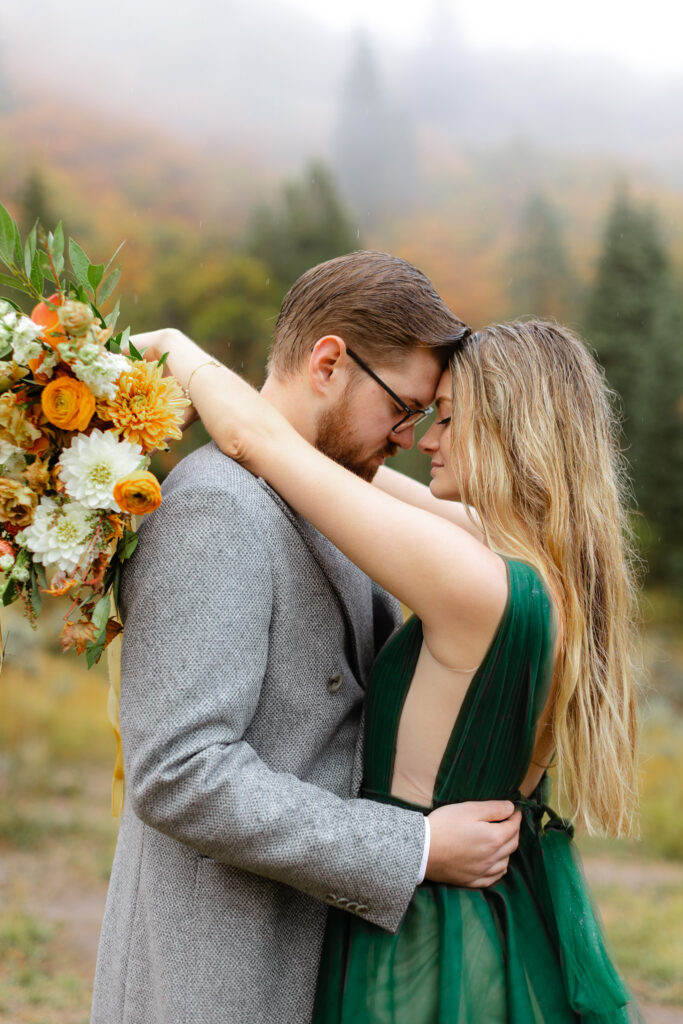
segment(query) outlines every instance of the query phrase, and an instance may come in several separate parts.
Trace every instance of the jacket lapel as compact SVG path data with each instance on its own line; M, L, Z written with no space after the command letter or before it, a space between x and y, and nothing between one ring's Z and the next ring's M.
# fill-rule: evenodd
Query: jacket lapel
M293 510L265 480L258 478L258 482L278 505L297 530L326 577L339 603L347 624L351 661L359 681L365 686L377 652L374 631L373 589L370 579L310 523Z

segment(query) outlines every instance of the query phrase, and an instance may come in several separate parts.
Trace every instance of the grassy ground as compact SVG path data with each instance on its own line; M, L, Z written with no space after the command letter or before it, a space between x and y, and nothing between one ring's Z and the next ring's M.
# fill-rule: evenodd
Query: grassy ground
M51 637L58 631L56 619L36 636L11 612L3 617L3 632L10 631L6 662L0 677L0 1019L8 1024L84 1024L88 1019L94 961L116 831L109 809L109 789L114 746L106 715L106 681L103 669L87 673L81 661L58 654ZM581 841L587 871L621 969L646 1006L645 1019L653 1024L683 1023L683 821L680 814L683 794L683 729L678 712L683 708L683 650L670 618L659 608L647 635L646 656L653 686L644 704L642 840L636 842Z

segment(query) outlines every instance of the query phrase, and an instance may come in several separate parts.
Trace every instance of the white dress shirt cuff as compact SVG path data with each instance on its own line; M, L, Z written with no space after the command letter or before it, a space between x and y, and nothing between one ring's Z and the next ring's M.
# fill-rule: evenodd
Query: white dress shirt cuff
M428 818L425 815L424 819L425 825L425 838L423 854L418 877L416 885L420 885L424 880L426 872L430 849L430 839L431 835L430 830L430 826Z

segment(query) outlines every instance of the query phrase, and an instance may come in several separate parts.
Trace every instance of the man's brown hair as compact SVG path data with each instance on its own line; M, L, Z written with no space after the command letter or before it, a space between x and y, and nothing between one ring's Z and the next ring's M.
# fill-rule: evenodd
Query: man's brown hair
M377 365L393 364L412 347L442 348L445 361L453 344L470 330L448 308L425 275L405 260L381 252L357 251L328 261L311 268L296 281L285 297L275 328L268 369L282 378L298 370L318 339L327 335L338 335L363 358Z

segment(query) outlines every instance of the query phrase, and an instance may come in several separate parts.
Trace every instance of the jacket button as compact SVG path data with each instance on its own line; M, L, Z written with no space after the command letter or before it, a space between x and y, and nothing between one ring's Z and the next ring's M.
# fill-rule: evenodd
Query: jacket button
M337 673L330 678L327 683L327 689L329 693L333 694L339 691L343 683L343 676L341 673Z

